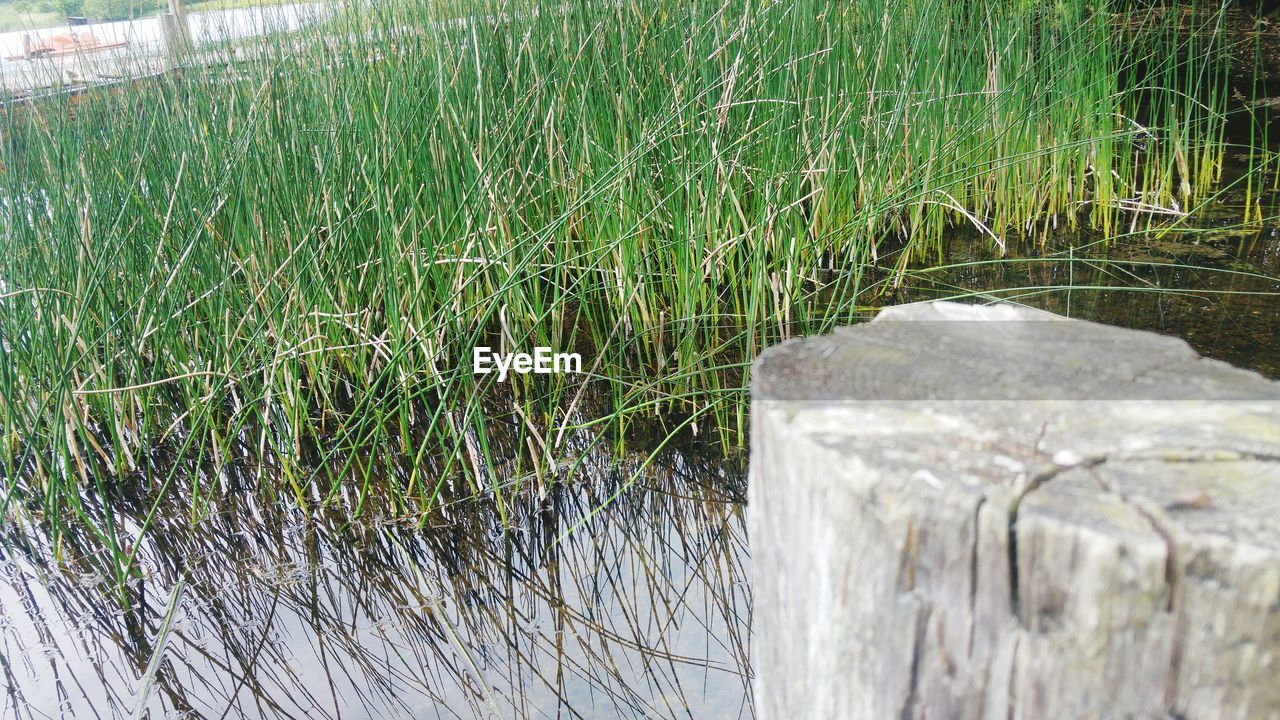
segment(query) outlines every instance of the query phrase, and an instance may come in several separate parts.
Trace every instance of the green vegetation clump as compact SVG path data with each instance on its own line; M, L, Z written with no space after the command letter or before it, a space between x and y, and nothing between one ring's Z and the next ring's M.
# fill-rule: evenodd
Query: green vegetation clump
M35 10L29 5L10 2L0 2L0 32L8 32L55 26L66 22L66 16L52 11Z
M89 17L95 20L106 21L126 20L152 15L166 7L166 3L159 0L9 0L0 4L4 14L16 17L26 16L36 18L57 18L57 22L65 22L67 17ZM33 23L31 27L39 27Z
M1227 70L1213 35L1180 34L1156 13L1116 15L1081 0L859 0L709 0L535 3L516 1L480 5L363 5L297 35L276 37L255 55L228 46L225 67L186 71L78 102L8 112L4 129L4 235L0 247L0 414L7 507L39 508L44 523L74 522L81 492L137 481L156 491L182 466L217 484L223 457L251 452L272 468L263 488L311 502L331 497L360 474L325 460L366 447L411 459L393 491L408 513L431 503L445 479L463 475L480 488L526 472L564 476L573 427L603 422L621 433L633 419L658 416L668 429L699 428L731 445L742 437L745 365L766 344L849 319L871 266L893 247L902 263L928 255L946 233L965 227L996 246L1058 227L1128 228L1182 213L1207 194L1221 170ZM473 376L469 362L477 346L579 350L601 397L585 420L581 378L518 376L495 394L491 376ZM521 468L493 468L490 441L494 422L517 428Z

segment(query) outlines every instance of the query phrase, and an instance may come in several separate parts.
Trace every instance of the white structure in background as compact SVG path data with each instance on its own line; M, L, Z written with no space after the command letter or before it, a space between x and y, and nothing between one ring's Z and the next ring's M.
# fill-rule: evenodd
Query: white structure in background
M188 13L179 5L177 9L186 17L186 22L166 21L160 16L74 27L64 26L31 31L0 33L0 98L63 88L67 86L105 83L132 77L142 77L164 71L170 62L170 45L166 40L166 22L182 32L192 50L223 41L244 39L279 31L293 31L328 15L333 6L320 2L299 3ZM74 34L82 38L88 33L99 47L89 51L26 59L26 49L45 45L53 36ZM175 15L172 4L165 15Z

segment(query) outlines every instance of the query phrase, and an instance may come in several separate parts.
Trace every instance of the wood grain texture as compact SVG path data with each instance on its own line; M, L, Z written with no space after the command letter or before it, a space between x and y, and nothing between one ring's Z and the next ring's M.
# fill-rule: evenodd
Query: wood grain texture
M1061 318L1025 309L932 303L888 309L875 322L771 348L753 366L749 527L753 556L755 701L763 720L803 718L1280 718L1280 384L1199 356L1180 340Z

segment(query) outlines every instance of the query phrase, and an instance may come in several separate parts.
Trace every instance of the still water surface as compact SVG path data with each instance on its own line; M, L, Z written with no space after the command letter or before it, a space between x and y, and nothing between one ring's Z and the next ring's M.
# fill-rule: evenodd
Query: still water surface
M93 82L104 82L123 77L142 77L166 68L166 47L160 19L154 16L129 21L105 22L72 28L66 26L0 33L0 92L20 94L42 88ZM188 13L188 26L193 46L197 48L296 30L326 17L333 11L334 5L318 2L304 2ZM35 46L46 43L52 35L74 33L88 33L98 42L106 44L125 43L121 46L57 58L23 59L25 37Z
M0 717L138 717L144 707L155 717L442 718L751 717L747 691L750 606L742 512L743 474L717 462L701 462L675 450L658 456L644 472L610 466L607 452L589 462L586 480L539 497L531 492L509 499L510 526L504 531L492 502L470 501L449 505L418 529L369 508L352 524L345 503L325 514L305 516L262 503L250 492L227 494L216 515L193 527L183 506L168 505L140 551L142 577L130 584L137 611L123 614L101 600L106 587L89 558L72 558L68 570L53 569L43 558L48 548L6 550L0 564L0 667Z

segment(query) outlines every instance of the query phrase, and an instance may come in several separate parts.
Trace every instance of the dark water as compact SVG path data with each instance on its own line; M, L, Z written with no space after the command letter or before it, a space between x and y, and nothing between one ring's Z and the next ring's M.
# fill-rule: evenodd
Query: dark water
M950 297L968 303L1014 302L1068 316L1181 337L1203 355L1257 371L1273 379L1280 379L1280 216L1276 215L1280 193L1269 188L1276 179L1270 172L1255 176L1254 196L1260 186L1262 219L1243 224L1246 168L1237 157L1225 172L1232 180L1186 220L1165 220L1145 230L1146 218L1138 218L1109 241L1089 233L1051 235L1047 248L1037 243L1011 244L1003 255L988 239L971 232L958 232L944 244L943 271L923 268L910 271L899 287L886 292L885 305Z
M448 503L433 514L405 522L374 481L371 491L311 512L261 499L252 467L224 469L214 502L201 502L191 486L167 493L153 516L121 603L103 599L116 584L94 542L70 536L56 549L10 526L0 560L0 718L750 718L750 598L742 462L685 447L632 456L619 465L607 448L585 446L574 482L557 487ZM887 304L941 297L1018 302L1068 315L1182 336L1203 353L1280 378L1280 227L1273 221L1241 226L1242 202L1239 189L1225 193L1196 218L1200 229L1134 227L1110 244L1088 235L1054 237L1051 252L1031 243L1001 255L974 233L957 232L945 247L945 271L912 270L895 289L887 278L879 302ZM116 499L111 515L123 535L134 537L150 505Z

